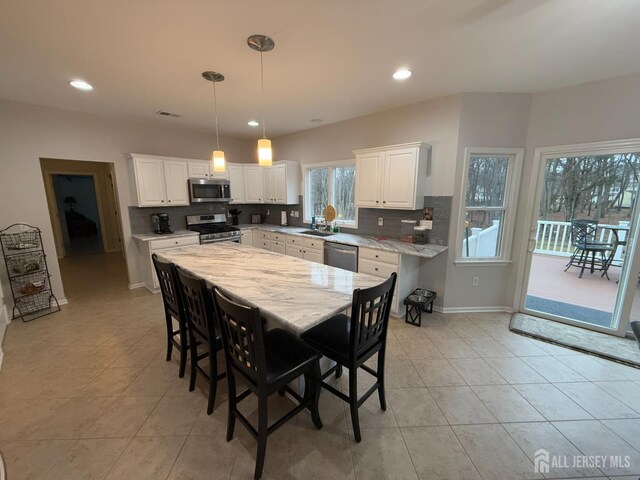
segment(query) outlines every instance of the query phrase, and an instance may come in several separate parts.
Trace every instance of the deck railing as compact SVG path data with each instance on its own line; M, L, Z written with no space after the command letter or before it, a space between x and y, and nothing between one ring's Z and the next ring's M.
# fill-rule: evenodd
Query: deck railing
M572 255L573 251L571 235L571 223L569 222L538 220L537 225L535 238L536 242L536 248L534 253L568 257ZM597 241L608 243L614 244L615 236L613 232L609 227L629 226L629 222L625 221L620 221L618 225L600 224L596 233ZM617 248L613 261L614 263L621 263L624 257L624 248ZM620 241L625 241L627 232L622 230L618 233Z

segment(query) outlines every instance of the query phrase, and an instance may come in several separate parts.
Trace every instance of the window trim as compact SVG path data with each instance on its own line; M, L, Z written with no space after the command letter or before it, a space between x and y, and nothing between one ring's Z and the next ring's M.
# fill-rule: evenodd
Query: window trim
M458 266L475 265L510 265L514 236L515 218L517 207L518 194L524 153L524 148L503 148L467 147L465 149L462 179L459 190L460 198L455 241L456 254L454 264ZM500 243L502 248L500 257L477 257L467 258L462 256L462 239L461 230L466 217L466 194L468 171L471 156L478 156L481 155L510 156L505 187L504 206L498 209L504 212L504 223L501 234ZM495 207L481 208L470 207L470 208L483 211L495 209Z
M356 167L356 162L355 158L342 160L303 164L302 167L302 185L304 194L303 199L303 223L312 223L307 208L308 204L307 200L310 196L309 191L309 184L308 179L309 171L313 169L324 168L329 168L329 174L328 178L333 179L333 168L338 167L351 166ZM354 194L355 219L353 223L338 223L339 228L346 228L357 229L358 225L359 209L355 203L355 191ZM331 198L333 194L333 180L331 180L328 187L329 197Z

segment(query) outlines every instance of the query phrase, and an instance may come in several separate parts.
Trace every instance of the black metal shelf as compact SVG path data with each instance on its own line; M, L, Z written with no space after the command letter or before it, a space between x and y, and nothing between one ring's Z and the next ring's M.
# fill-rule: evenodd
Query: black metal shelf
M0 232L0 242L9 279L14 304L12 314L12 318L20 317L24 322L30 321L60 310L59 304L51 289L50 276L42 243L41 233L38 228L26 224L19 223L10 226Z

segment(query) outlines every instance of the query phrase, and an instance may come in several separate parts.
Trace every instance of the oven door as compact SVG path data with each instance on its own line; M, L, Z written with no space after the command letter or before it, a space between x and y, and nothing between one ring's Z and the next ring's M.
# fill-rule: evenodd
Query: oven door
M230 202L230 189L229 182L225 180L206 179L190 178L188 182L189 185L190 203L217 202Z

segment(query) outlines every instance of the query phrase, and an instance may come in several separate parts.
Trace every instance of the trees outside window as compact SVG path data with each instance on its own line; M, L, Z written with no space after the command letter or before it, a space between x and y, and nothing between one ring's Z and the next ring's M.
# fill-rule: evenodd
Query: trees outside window
M323 220L322 214L324 209L328 204L333 205L336 210L336 223L345 226L357 226L357 211L355 205L355 164L352 160L346 162L336 162L304 166L305 195L305 203L304 220L309 223L314 215L317 220Z

